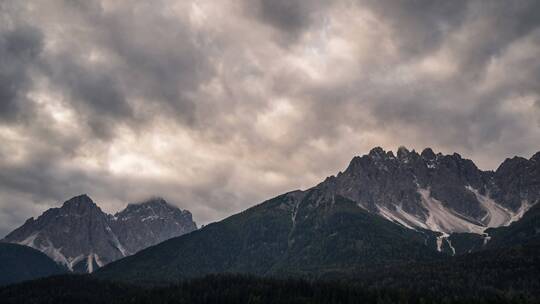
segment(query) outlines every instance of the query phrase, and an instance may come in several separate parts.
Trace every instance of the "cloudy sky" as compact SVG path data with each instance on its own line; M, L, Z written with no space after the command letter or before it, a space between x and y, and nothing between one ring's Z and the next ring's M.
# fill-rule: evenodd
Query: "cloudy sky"
M115 212L129 203L160 194L175 205L191 210L199 225L217 220L285 191L311 186L344 168L353 156L367 153L374 145L394 150L401 145L420 150L428 146L445 153L456 152L474 160L481 169L494 169L506 157L517 155L529 157L540 148L540 1L383 1L269 0L93 1L35 1L1 0L0 5L0 237L27 219L80 193L88 193L106 212Z

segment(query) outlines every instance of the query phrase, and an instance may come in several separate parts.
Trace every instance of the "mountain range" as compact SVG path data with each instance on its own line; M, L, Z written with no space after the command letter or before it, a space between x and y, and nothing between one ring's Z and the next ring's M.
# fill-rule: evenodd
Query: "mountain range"
M168 283L215 274L240 274L261 276L353 279L364 286L389 286L397 288L430 288L436 279L438 290L453 276L454 290L466 290L497 290L511 286L516 290L533 290L538 286L533 281L540 271L540 203L540 151L528 159L517 157L507 159L494 171L482 171L471 161L457 154L445 155L428 148L419 153L402 147L395 153L374 147L367 155L354 157L345 170L308 189L284 193L241 212L197 230L190 212L179 210L158 197L139 204L131 204L114 215L105 214L87 195L77 196L65 202L62 207L50 209L36 219L31 219L8 235L3 241L35 247L73 272L92 272L92 279L141 283Z
M400 147L395 155L380 148L374 148L366 155L353 158L346 170L328 178L310 189L293 191L276 197L216 223L212 223L192 233L166 241L108 265L94 274L99 278L130 281L172 281L215 273L243 273L259 275L282 276L298 275L302 276L331 277L405 263L445 261L447 256L497 248L516 242L520 244L538 239L540 230L536 208L540 195L540 152L529 159L518 157L507 159L494 171L482 171L470 160L462 158L459 154L445 155L426 149L420 153Z
M34 248L44 253L59 264L74 272L92 272L96 269L111 262L135 253L140 250L171 238L193 231L197 228L190 212L186 210L181 210L169 204L161 198L154 198L138 204L130 204L123 210L113 215L106 214L86 195L80 195L72 198L64 203L60 208L53 208L46 211L36 219L30 218L24 224L7 235L2 241L24 245Z

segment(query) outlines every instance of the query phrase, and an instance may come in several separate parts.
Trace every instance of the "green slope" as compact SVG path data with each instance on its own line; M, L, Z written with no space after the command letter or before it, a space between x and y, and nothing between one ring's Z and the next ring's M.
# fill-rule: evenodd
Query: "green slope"
M67 271L57 264L51 259L41 252L29 247L15 244L5 243L0 243L0 285L4 285L63 273Z
M241 273L278 276L289 275L299 275L320 276L340 273L375 265L416 260L436 259L441 256L424 245L426 237L422 234L402 227L365 211L354 202L339 196L329 196L316 188L305 192L293 192L282 195L219 222L211 224L197 231L162 243L144 250L133 256L111 263L95 273L96 277L116 280L161 282L201 276L213 273Z

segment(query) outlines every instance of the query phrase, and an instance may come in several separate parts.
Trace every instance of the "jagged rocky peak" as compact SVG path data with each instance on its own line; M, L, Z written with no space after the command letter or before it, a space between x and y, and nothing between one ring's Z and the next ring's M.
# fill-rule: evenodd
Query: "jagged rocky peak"
M426 160L432 160L436 159L437 155L434 153L432 149L428 147L429 148L425 148L421 153L422 158Z
M88 195L79 195L64 202L60 208L52 208L46 211L34 221L26 221L23 225L6 236L5 241L29 246L42 251L58 263L63 265L72 270L79 270L87 272L91 272L94 268L84 266L80 263L96 263L100 266L124 256L115 244L115 237L109 227L107 217Z
M399 160L403 160L409 157L410 152L406 147L402 146L400 146L397 151L397 157Z
M412 160L417 160L421 158L425 161L430 161L432 162L443 156L440 152L436 154L430 147L424 149L420 155L414 149L410 150L404 146L400 146L396 151L396 155L390 150L386 151L381 147L376 147L370 150L369 153L363 156L356 156L351 160L351 165L355 166L364 159L368 159L378 161L393 161L397 160L402 163L408 163ZM460 154L455 154L458 156Z
M362 156L355 156L351 161L346 171L364 170L371 164L375 164L380 168L385 169L398 166L413 167L417 169L425 168L436 169L439 165L443 164L448 170L453 171L457 174L463 169L465 174L475 174L481 172L471 160L463 158L460 154L456 153L445 155L439 152L435 152L432 148L427 147L419 154L414 149L410 150L404 146L400 146L396 151L396 155L390 150L386 151L380 147L376 147L370 150L369 153ZM521 158L515 158L508 160L504 163L511 163L513 166L517 160L523 160L527 162L528 160ZM540 154L536 157L540 158Z
M404 146L400 146L396 152L396 157L391 150L386 151L380 147L372 148L369 153L363 156L358 156L354 157L349 166L357 168L359 162L365 163L368 159L377 163L392 161L398 161L397 164L405 164L408 166L423 166L424 163L428 168L433 169L441 163L445 163L449 165L449 167L455 167L457 168L462 166L466 169L476 169L476 167L472 161L464 158L459 154L455 153L448 155L443 155L442 153L433 151L433 148L427 147L419 154L414 149L410 150Z
M191 213L187 210L183 210L167 202L164 198L156 196L138 203L133 204L129 204L125 209L117 213L114 217L125 220L127 216L128 217L133 216L135 213L139 216L146 214L151 217L146 219L156 219L160 217L167 216L171 214L178 214L189 215L189 218L191 218Z
M402 146L396 151L396 155L390 150L386 151L381 147L376 147L370 150L369 153L362 156L355 156L351 161L344 173L348 176L354 176L367 171L375 173L373 170L382 170L388 172L392 172L396 170L400 167L412 167L421 166L426 167L421 163L428 163L429 161L421 157L414 149L410 151ZM428 168L433 166L431 163L427 164ZM338 178L342 176L338 174Z
M372 157L373 158L384 158L386 155L386 153L383 148L379 147L374 147L376 148L371 149L368 155Z
M189 211L181 209L168 203L166 200L160 197L154 197L139 203L130 204L123 210L119 212L113 217L112 226L121 240L123 245L130 254L135 253L140 250L168 239L187 233L191 232L197 229L196 223L192 220L192 215Z
M530 161L525 158L517 156L515 156L511 158L506 158L499 166L496 171L497 172L504 172L509 170L513 170L517 167L527 166L529 162ZM533 159L532 157L531 160Z
M528 159L520 157L507 158L497 169L493 174L493 178L497 187L492 192L493 196L499 200L504 200L508 202L508 207L518 213L524 204L531 206L540 200L540 151Z
M64 202L61 208L63 210L65 210L72 213L84 213L85 211L92 210L96 209L102 211L87 194L83 194L74 197Z
M375 147L366 155L354 157L344 173L326 180L316 188L334 195L339 195L355 201L363 208L407 227L427 229L444 233L461 232L471 232L480 233L488 227L506 225L520 216L527 207L540 199L540 187L534 187L539 175L540 167L533 159L516 158L508 160L495 172L480 170L473 162L456 153L445 155L426 148L419 154L402 146L396 151L397 157L380 147Z
M96 206L96 205L92 199L86 194L82 194L77 196L76 196L68 200L63 203L62 207L77 207L75 208L84 207L91 207Z

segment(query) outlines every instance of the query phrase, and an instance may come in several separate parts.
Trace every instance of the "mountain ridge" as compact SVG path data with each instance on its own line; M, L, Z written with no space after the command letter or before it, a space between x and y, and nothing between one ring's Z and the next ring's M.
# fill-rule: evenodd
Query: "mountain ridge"
M367 155L354 157L345 171L329 177L312 188L285 193L218 222L207 225L195 233L175 238L144 250L128 258L112 263L95 273L98 278L129 280L176 280L180 278L200 276L212 273L234 272L264 275L308 274L317 276L380 265L441 259L446 254L457 254L450 238L456 233L472 233L480 239L482 248L489 240L488 228L512 224L521 217L529 206L536 205L540 197L540 188L537 183L539 163L534 159L502 166L497 171L482 171L470 160L462 158L459 154L445 155L426 149L420 154L402 147L395 154L378 147L373 149ZM504 179L505 175L517 177L519 181ZM520 206L513 205L516 200L523 202ZM467 244L460 250L468 252ZM501 183L508 182L510 187Z
M167 203L161 198L154 198L138 204L131 204L114 216L107 214L86 194L82 194L65 201L60 207L47 209L38 219L30 218L21 226L10 233L1 241L22 244L42 251L58 263L75 272L92 272L96 269L110 262L132 254L142 249L172 237L193 231L197 228L189 211L180 209ZM142 207L153 214L149 217L141 212Z
M540 188L537 184L527 189L524 197L517 198L521 193L509 193L503 185L506 181L503 177L507 175L508 159L503 162L496 171L481 171L471 160L462 158L457 152L451 155L435 154L431 148L426 148L419 155L415 150L410 151L403 147L399 148L395 157L391 150L387 152L377 146L364 156L355 156L345 171L329 177L315 187L323 187L328 183L330 190L356 201L366 209L406 226L426 228L444 233L461 232L474 232L479 233L488 228L508 224L523 214L526 209L540 200ZM465 221L458 227L448 226L444 219L435 217L431 223L426 223L430 214L435 212L434 208L445 208L444 212ZM528 170L539 170L533 155L530 160L524 159L518 164L514 164L511 169ZM527 172L516 172L521 175Z

